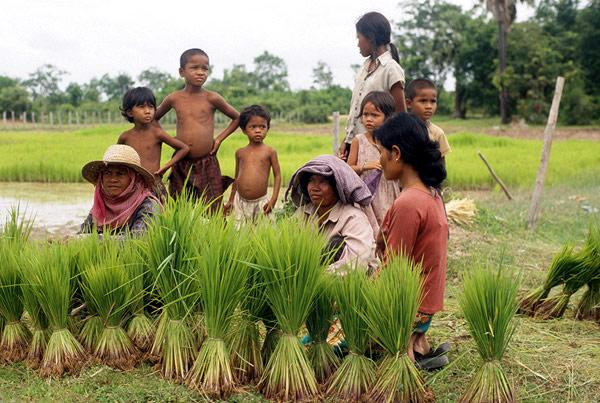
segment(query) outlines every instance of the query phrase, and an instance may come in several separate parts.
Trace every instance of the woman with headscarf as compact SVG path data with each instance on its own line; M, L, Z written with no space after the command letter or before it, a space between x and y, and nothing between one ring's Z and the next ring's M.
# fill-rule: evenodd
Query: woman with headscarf
M81 227L80 233L103 232L108 231L112 233L138 235L145 232L148 219L160 211L160 203L151 190L154 184L154 178L152 174L141 166L139 154L131 147L126 145L111 145L106 151L102 160L88 162L83 168L82 173L83 177L95 186L94 196L92 209Z
M337 251L333 264L329 266L330 271L338 272L346 264L357 264L373 268L375 261L375 241L373 231L365 214L358 206L365 206L369 204L372 196L370 191L361 179L345 162L333 155L322 155L311 160L296 171L291 178L286 197L290 196L292 201L297 208L297 213L315 222L328 237L332 249Z

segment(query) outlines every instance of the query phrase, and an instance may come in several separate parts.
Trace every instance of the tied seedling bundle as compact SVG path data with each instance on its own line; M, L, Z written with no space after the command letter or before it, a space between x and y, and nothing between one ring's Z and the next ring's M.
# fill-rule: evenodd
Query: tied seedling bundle
M305 322L315 298L318 294L324 271L324 265L322 261L322 251L327 243L326 239L316 228L296 217L280 219L271 231L265 232L254 244L257 266L260 270L265 283L268 302L276 318L277 326L282 333L269 359L262 377L259 383L259 387L268 399L289 400L306 400L317 396L318 390L314 372L309 363L303 346L297 337L300 329Z
M590 227L586 242L580 252L576 254L578 262L577 263L568 277L565 281L562 291L554 296L545 299L539 306L536 312L536 316L545 319L558 318L563 316L572 295L585 285L594 280L597 274L597 266L600 254L600 227Z
M215 214L203 228L202 238L197 241L198 249L198 281L202 286L201 296L204 313L204 323L208 337L202 345L197 358L187 378L188 385L192 388L196 388L213 397L224 397L231 393L234 386L234 377L229 358L230 353L225 341L236 309L242 300L248 280L248 259L250 249L244 229L238 232L232 220L225 220L221 214Z
M583 319L594 320L600 323L600 226L597 224L590 229L590 233L588 240L590 255L589 259L590 269L594 272L590 275L590 279L587 283L587 288L578 305L576 311L576 319Z
M22 296L22 287L20 255L27 242L32 228L33 222L21 216L19 206L10 209L8 217L4 224L0 240L0 260L1 264L0 271L0 317L5 321L0 338L0 361L15 362L23 360L26 356L31 334L21 319L24 311Z
M470 273L464 280L464 290L459 299L459 303L469 327L469 331L477 346L480 355L483 360L483 364L477 371L473 380L461 398L459 402L516 402L516 395L501 366L501 360L516 328L516 324L514 319L518 304L516 299L519 281L515 281L512 272L502 270L494 271L487 269L478 269Z
M331 326L334 320L334 308L335 300L333 292L333 278L329 275L324 275L321 284L321 289L313 304L313 307L306 321L306 326L311 339L308 351L309 360L315 372L316 380L320 383L324 383L333 374L340 364L340 360L334 352L332 347L327 343L327 337Z
M31 281L32 289L38 302L47 318L51 333L40 367L43 376L60 376L66 373L78 373L86 361L85 350L72 334L68 327L69 321L70 304L74 295L75 281L73 274L74 261L72 247L58 244L53 244L42 249L36 255L32 266Z
M143 254L152 283L151 291L155 291L158 295L162 308L154 342L150 354L159 357L161 375L167 379L184 380L193 362L197 346L197 341L192 330L191 315L194 311L199 296L200 290L196 272L198 263L196 253L198 240L202 238L204 214L207 207L194 202L183 193L176 200L170 199L166 204L162 213L151 221L144 239Z
M103 327L94 350L94 356L100 362L112 367L124 370L132 369L139 358L139 353L122 327L130 304L130 297L129 278L122 263L115 254L106 257L101 263L90 266L81 273L82 279L82 286L88 305L93 305L102 321Z
M369 338L369 333L364 311L366 304L365 290L368 283L365 271L360 268L356 268L337 280L334 288L336 299L339 309L339 317L349 352L330 380L327 389L327 395L342 401L351 401L356 402L365 400L370 387L374 382L376 374L376 365L374 361L364 355L367 349Z
M433 400L431 393L426 387L420 374L408 355L408 350L416 316L421 301L422 289L420 274L420 266L414 264L404 256L398 255L392 257L382 269L378 278L367 288L368 292L365 301L365 313L364 318L371 334L379 345L385 349L385 355L379 366L376 379L369 394L370 399L378 402L382 401L421 402Z
M564 283L578 267L580 260L579 256L575 254L572 246L565 246L553 259L546 275L543 285L530 291L520 302L519 312L530 316L534 316L540 305L548 296L552 288Z
M145 280L147 276L145 267L139 252L141 246L138 240L130 239L123 247L121 258L125 269L129 277L128 287L130 291L130 298L129 309L132 315L127 328L127 333L132 342L141 352L146 353L151 349L155 334L155 328L153 322L147 315L145 310L146 286Z

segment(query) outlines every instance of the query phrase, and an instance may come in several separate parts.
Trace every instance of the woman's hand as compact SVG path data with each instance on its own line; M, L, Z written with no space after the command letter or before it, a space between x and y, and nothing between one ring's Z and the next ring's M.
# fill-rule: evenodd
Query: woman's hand
M362 170L363 172L365 171L374 169L381 170L382 168L379 160L372 160L374 161L369 161L364 163L362 166Z

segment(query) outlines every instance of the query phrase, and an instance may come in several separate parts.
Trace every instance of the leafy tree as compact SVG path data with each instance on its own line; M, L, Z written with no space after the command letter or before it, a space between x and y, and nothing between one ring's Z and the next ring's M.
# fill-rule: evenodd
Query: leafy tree
M24 86L29 89L34 100L38 98L46 98L60 93L59 85L62 80L62 78L67 72L59 69L53 65L49 64L41 65L35 72L29 74L29 78L23 82Z
M285 91L289 90L289 84L287 80L287 67L283 59L268 52L264 51L261 55L257 56L254 60L255 67L253 73L256 79L256 85L259 90Z
M587 6L580 11L576 19L576 28L579 33L577 50L578 54L578 59L582 69L585 80L585 85L589 94L600 96L600 45L600 6L600 0L591 0Z
M0 83L0 111L13 111L18 114L31 109L31 102L29 99L29 94L25 88L18 84L11 86L4 86Z
M157 99L161 99L170 93L178 89L182 88L183 84L179 78L173 76L167 72L159 70L153 67L143 71L138 75L137 79L140 84L149 88L153 91Z
M100 97L102 92L100 88L100 82L97 78L93 78L87 83L82 86L83 98L81 99L85 102L100 102Z
M124 94L127 90L133 87L135 83L132 78L128 74L124 73L120 73L113 77L109 76L108 74L104 74L99 80L98 85L99 87L109 100L119 100Z
M83 90L79 84L71 81L65 90L66 101L70 104L76 107L82 103L84 94Z
M330 88L333 84L333 75L329 66L323 61L319 61L316 67L312 70L313 76L313 83L317 88L322 89Z

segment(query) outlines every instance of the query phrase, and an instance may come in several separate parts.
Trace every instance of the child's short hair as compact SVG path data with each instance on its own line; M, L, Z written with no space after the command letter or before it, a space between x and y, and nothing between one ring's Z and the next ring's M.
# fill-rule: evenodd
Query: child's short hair
M207 53L202 50L198 48L192 48L183 52L180 57L180 68L184 68L187 63L189 58L194 55L202 55L208 57Z
M128 121L132 123L134 122L132 117L128 116L127 112L131 111L135 106L142 106L147 104L151 105L156 110L156 99L151 89L144 87L137 87L128 90L124 95L122 101L122 105L120 109L122 116Z
M385 119L389 118L395 111L395 102L393 98L390 93L382 91L372 91L365 96L361 104L360 113L361 116L364 108L367 102L372 103L375 107L385 115Z
M253 115L254 116L258 116L264 118L267 122L267 128L270 128L271 117L268 111L265 107L258 105L252 105L243 109L239 117L239 125L242 130L245 130L246 126Z
M411 81L408 85L406 89L406 98L412 100L416 96L418 91L425 89L433 89L437 91L436 84L435 86L434 82L426 78L418 78Z

